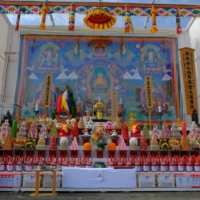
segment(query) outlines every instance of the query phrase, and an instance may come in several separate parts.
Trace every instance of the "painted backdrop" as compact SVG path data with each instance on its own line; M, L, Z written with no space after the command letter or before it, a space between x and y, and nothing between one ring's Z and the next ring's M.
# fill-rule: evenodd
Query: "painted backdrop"
M93 103L99 99L105 103L107 115L111 113L111 95L113 91L117 91L119 99L118 102L118 115L127 118L131 110L136 114L136 119L141 122L148 121L148 111L146 107L146 96L144 84L144 77L148 75L152 76L153 84L153 101L152 120L159 120L158 111L158 105L161 104L162 108L162 120L169 121L174 121L180 108L179 104L178 93L177 51L176 39L170 38L151 38L105 37L46 36L37 36L31 35L22 37L20 46L21 52L19 64L17 89L16 96L16 102L23 107L20 114L22 118L29 118L34 116L34 102L39 99L39 106L40 114L45 112L43 108L44 86L45 75L50 73L53 77L53 85L51 93L51 109L55 106L58 95L65 90L66 83L70 84L76 100L76 107L78 115L82 115L87 107L92 113ZM99 87L102 91L101 93L97 92Z

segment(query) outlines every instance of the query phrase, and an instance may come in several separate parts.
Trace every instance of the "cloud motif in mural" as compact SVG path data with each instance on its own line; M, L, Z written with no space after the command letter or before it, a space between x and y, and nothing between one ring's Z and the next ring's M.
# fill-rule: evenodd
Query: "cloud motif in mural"
M123 76L124 79L134 80L132 79L138 80L142 80L142 79L139 73L137 72L133 75L132 75L128 72L126 72Z
M30 73L32 74L28 77L31 79L36 79L34 80L38 79L34 73Z
M73 72L67 76L67 79L77 79L78 76L77 75L75 72Z
M172 79L171 76L170 76L167 74L166 73L162 79L162 81L168 81Z
M64 71L63 72L62 71L56 79L67 79L67 76Z
M66 75L64 71L60 73L59 76L55 79L73 79L71 80L76 79L77 79L78 76L77 76L75 72L70 73L68 76Z

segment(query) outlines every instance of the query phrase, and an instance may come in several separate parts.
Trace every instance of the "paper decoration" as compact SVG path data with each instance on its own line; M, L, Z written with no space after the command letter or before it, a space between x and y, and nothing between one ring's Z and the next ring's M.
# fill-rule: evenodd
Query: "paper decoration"
M45 80L44 96L44 106L45 108L49 108L51 103L51 97L52 83L52 76L51 74L47 74Z
M123 138L121 138L119 144L119 146L117 148L118 151L123 151L127 150L127 147L125 142Z
M193 49L187 47L179 49L181 58L182 76L183 78L184 90L186 105L186 110L187 114L191 115L192 114L194 109L198 112L198 103L197 92L196 77L195 64L194 53L194 49Z
M70 150L79 150L79 147L77 142L77 138L75 136L70 147Z

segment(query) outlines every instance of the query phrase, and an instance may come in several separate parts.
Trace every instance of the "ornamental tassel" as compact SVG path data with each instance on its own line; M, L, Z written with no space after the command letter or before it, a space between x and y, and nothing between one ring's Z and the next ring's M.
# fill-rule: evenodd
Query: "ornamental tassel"
M20 20L21 12L21 7L20 5L18 12L17 18L16 22L15 31L18 31L19 27Z
M70 31L74 31L75 29L75 7L73 3L72 3L70 7L69 17L69 21L68 30Z
M155 33L159 30L158 29L156 25L156 14L157 12L155 6L153 5L151 10L152 18L152 26L150 30L151 33Z
M179 9L177 9L176 20L176 28L177 34L182 34L182 30L180 18L180 14Z
M47 15L48 9L46 3L43 3L42 12L42 21L39 27L41 30L46 30L45 22L46 18L46 13Z
M125 33L129 33L132 32L133 33L134 31L134 27L133 27L131 19L128 5L125 5L125 30L124 28L125 32Z

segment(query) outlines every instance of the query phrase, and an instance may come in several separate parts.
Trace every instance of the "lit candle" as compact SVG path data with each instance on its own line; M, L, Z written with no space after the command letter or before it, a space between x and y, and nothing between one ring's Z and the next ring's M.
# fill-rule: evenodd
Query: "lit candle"
M40 100L36 100L35 109L35 111L38 111L39 101Z
M161 104L159 102L158 107L158 111L160 114L162 110L161 109Z

